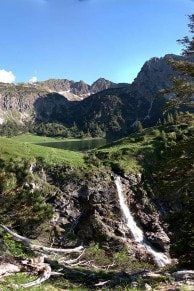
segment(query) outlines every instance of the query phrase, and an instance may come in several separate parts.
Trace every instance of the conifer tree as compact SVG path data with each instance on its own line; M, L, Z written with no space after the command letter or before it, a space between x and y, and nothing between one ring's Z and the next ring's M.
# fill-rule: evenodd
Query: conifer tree
M176 110L175 110L173 115L175 124L177 124L179 116L179 112Z
M172 124L174 123L174 119L172 114L170 113L168 113L167 118L167 123Z
M142 132L143 128L141 121L138 121L137 124L137 130L138 132Z
M191 106L194 105L191 101L194 96L194 35L193 37L194 31L194 14L189 16L189 21L190 21L188 25L191 36L190 38L187 36L180 40L177 41L184 46L184 48L181 54L188 57L186 61L179 61L175 59L171 58L168 60L173 69L179 71L183 77L175 78L173 79L173 83L170 89L163 90L163 93L170 95L170 99L167 103L166 110L173 108L177 108L183 105Z

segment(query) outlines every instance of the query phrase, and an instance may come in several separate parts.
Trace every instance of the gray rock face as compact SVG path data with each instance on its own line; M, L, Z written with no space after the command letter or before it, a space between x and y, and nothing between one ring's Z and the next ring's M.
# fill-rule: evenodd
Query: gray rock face
M167 56L163 58L157 58L155 57L146 62L137 76L132 85L131 88L133 92L138 92L139 99L145 98L147 100L151 103L156 96L156 93L165 88L169 88L170 87L172 83L170 79L170 77L175 75L175 73L172 69L167 62L167 60L168 56Z
M186 60L192 62L194 62L194 58L192 57L186 57L174 55L169 54L164 57L159 58L155 57L152 58L146 62L145 63L138 74L131 87L132 92L138 92L139 99L145 98L147 100L151 103L155 98L159 96L159 92L163 89L170 88L172 84L172 78L180 76L180 73L172 69L168 62L168 58L172 58L178 61Z
M90 95L109 88L121 86L101 78L95 82L91 86L82 81L76 82L65 79L51 79L46 81L33 83L10 84L0 83L0 124L10 119L19 122L27 121L36 119L40 121L49 122L55 121L59 122L64 120L63 116L66 115L65 108L66 110L68 102L70 107L76 102L69 102L72 101L80 101ZM56 120L55 116L59 116L59 120ZM121 85L126 87L126 83ZM67 121L69 118L67 115Z
M145 260L152 260L149 253L140 245L135 242L125 222L119 203L118 195L112 172L99 172L81 179L74 178L70 178L71 169L66 169L67 173L68 181L61 183L56 189L47 202L51 203L55 210L55 215L52 222L55 239L54 240L56 244L62 246L67 244L69 232L74 233L77 239L85 244L95 241L104 246L108 246L116 250L121 250L125 244L132 256ZM143 188L143 181L141 175L128 175L127 177L121 178L124 195L128 205L137 223L144 232L145 239L156 248L156 250L168 253L169 249L169 239L163 227L159 211L149 197ZM47 179L56 185L55 175L47 173Z
M91 86L86 83L83 81L76 82L71 80L63 79L52 79L45 81L41 82L37 82L35 85L48 91L58 93L62 95L71 101L75 101L75 100L79 101L91 95L106 89L118 87L121 85L117 84L103 78L100 78L94 82Z
M103 78L100 78L97 80L91 85L90 90L93 94L110 88L118 88L122 85L114 83ZM123 84L122 87L129 85L127 84Z
M74 81L65 79L51 79L44 81L35 83L35 85L37 85L44 88L49 91L52 92L67 91L71 89L71 87L74 83Z
M6 120L10 119L18 122L21 122L35 119L34 118L34 104L37 99L47 94L48 93L44 90L36 88L30 84L17 84L19 85L12 84L8 84L0 83L0 124L4 123Z

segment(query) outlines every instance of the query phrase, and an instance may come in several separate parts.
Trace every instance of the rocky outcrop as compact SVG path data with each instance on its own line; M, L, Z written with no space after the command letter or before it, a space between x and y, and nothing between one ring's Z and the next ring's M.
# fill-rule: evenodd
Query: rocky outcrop
M172 82L171 79L172 75L177 75L169 65L167 62L169 56L168 55L163 58L155 58L157 57L152 58L146 62L143 66L141 70L138 74L131 87L132 92L137 93L140 100L145 98L147 101L151 103L156 97L156 93L158 93L159 95L160 90L171 87Z
M135 242L132 235L127 227L119 204L118 195L114 180L114 175L111 171L101 172L97 172L90 175L85 175L81 178L76 177L73 169L66 169L65 180L56 181L56 173L46 173L47 179L57 186L53 187L52 194L48 194L47 202L52 204L55 213L51 222L53 239L54 243L59 246L67 245L67 241L75 234L75 239L86 244L92 242L97 242L104 247L110 247L117 251L123 248L124 244L128 249L129 253L133 257L146 261L152 261L153 259L150 255L142 246ZM143 187L143 181L141 175L127 175L121 179L125 198L133 214L137 223L143 231L147 241L154 246L156 250L163 252L168 253L169 249L169 239L164 229L159 211Z
M32 120L34 119L34 103L40 96L44 96L48 93L44 90L41 90L37 88L30 84L8 84L0 83L0 125L8 120L19 122L20 122Z
M140 100L145 98L147 100L151 103L157 97L162 89L166 89L171 87L172 83L172 78L176 77L180 77L180 73L174 70L169 64L168 59L172 58L178 61L187 61L194 62L194 57L186 57L174 55L169 54L164 57L158 58L154 57L147 61L145 63L138 74L133 83L131 87L132 92L137 92Z
M62 95L71 101L79 101L91 95L110 88L116 88L128 86L128 84L117 84L103 78L100 78L94 82L91 86L81 80L78 82L72 81L74 80L60 79L50 79L45 81L34 83L34 85L40 88L43 88L49 92L53 92L58 93Z
M179 72L174 70L169 64L168 60L171 58L180 61L185 61L194 62L194 57L186 57L175 55L169 54L160 58L154 57L147 61L143 66L132 84L130 88L131 92L129 93L134 96L134 98L138 100L137 119L141 120L142 124L146 126L154 125L158 119L162 117L163 109L165 102L170 96L161 94L161 90L171 88L173 79L181 76Z
M82 81L76 82L65 79L51 79L46 81L33 83L28 83L10 84L0 83L0 125L8 120L17 122L34 121L34 120L42 122L60 122L67 124L70 119L70 124L73 124L72 116L74 115L74 111L68 109L78 103L73 101L80 101L93 94L106 89L114 87L121 87L130 86L127 84L116 84L102 78L94 82L91 86ZM75 110L77 112L77 106Z
M107 89L114 88L128 88L130 85L127 83L114 83L110 81L103 78L100 78L93 83L92 84L90 88L90 92L94 94Z

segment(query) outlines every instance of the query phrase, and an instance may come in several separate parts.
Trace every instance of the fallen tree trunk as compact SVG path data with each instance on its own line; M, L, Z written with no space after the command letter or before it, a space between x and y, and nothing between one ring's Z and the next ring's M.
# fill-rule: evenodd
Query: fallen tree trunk
M31 282L20 285L16 287L21 287L26 288L40 284L50 278L52 274L51 268L49 264L44 263L44 256L41 255L37 258L26 260L20 260L18 263L16 259L14 262L3 262L5 261L0 262L0 277L5 276L24 271L33 271L41 275L37 279ZM0 228L2 228L5 232L10 234L13 239L20 242L35 253L39 252L45 254L45 253L50 254L54 253L65 254L78 253L83 252L84 247L80 246L73 248L65 249L53 248L35 244L29 239L23 236L19 235L8 228L7 226L0 224ZM81 256L76 259L72 260L72 262L77 261ZM58 275L61 273L55 273ZM71 260L69 260L70 265Z
M16 273L21 272L32 272L37 275L37 279L28 283L22 284L15 288L26 288L40 284L45 281L49 279L53 275L64 275L64 270L69 272L72 279L72 273L76 277L78 275L88 279L88 270L84 272L69 268L70 267L80 265L95 269L97 268L102 269L104 268L108 270L110 267L114 266L114 263L106 266L97 266L90 261L81 260L84 253L83 246L79 246L74 248L66 249L61 249L43 246L35 244L29 239L14 232L4 225L0 224L0 228L2 228L5 232L10 234L14 240L19 241L31 250L36 254L39 253L40 255L36 258L28 259L24 260L20 258L7 257L5 258L0 258L0 278L6 276ZM164 280L166 275L161 272L154 272L147 270L129 274L124 272L117 273L116 275L110 275L105 282L102 277L95 274L91 274L95 277L91 281L90 286L97 288L109 285L113 285L113 286L119 282L124 282L129 279L134 282L139 278L149 280L157 279ZM50 254L54 253L63 254L79 253L78 257L73 259L67 258L67 260L64 258L59 258L58 263L63 265L58 272L52 272L50 265L53 261L49 261L48 256L45 256L45 253ZM184 270L182 271L178 271L168 275L174 277L175 281L179 281L181 279L188 279L192 280L194 277L194 270ZM44 262L45 257L48 259Z
M20 235L19 235L8 228L7 226L0 224L0 226L3 230L11 235L13 235L11 236L17 240L17 241L21 241L22 243L27 245L31 244L31 240L27 238Z
M22 284L20 284L20 287L26 288L40 284L45 281L49 279L51 275L51 267L47 264L43 264L42 267L42 272L40 276L35 280L28 283Z
M81 251L85 248L82 246L81 246L69 249L63 249L47 247L41 245L33 244L31 240L12 231L7 227L4 225L0 224L0 228L1 228L6 232L10 234L13 238L14 240L19 241L25 245L31 250L33 251L37 251L49 253L58 253L63 254L78 253L83 252Z
M32 270L40 275L37 279L31 282L19 285L15 285L16 289L17 288L21 287L26 288L40 284L50 278L51 275L59 275L59 273L54 273L52 274L50 264L40 263L34 264L36 263L31 263L31 260L20 260L22 261L15 260L15 262L13 261L12 263L8 262L4 262L0 263L0 277L8 276L16 273L23 272L31 272Z
M194 270L183 270L175 272L171 275L176 279L194 279Z
M21 267L15 264L11 263L1 263L0 266L0 277L7 276L9 276L10 275L21 271Z

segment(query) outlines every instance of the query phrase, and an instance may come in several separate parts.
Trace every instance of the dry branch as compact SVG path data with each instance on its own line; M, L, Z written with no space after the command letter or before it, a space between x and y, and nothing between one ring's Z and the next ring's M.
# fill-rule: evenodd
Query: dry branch
M9 228L4 225L0 224L0 228L1 228L12 236L14 240L19 241L25 245L33 251L39 251L49 253L59 253L63 254L78 253L82 252L84 248L83 246L76 247L71 249L61 249L57 248L47 247L41 245L33 244L31 240L12 231Z
M3 263L0 266L0 277L7 276L21 271L21 267L15 264L9 263L5 263L7 262Z
M42 272L40 276L35 280L28 283L23 284L19 285L24 288L26 288L40 284L50 278L51 274L51 267L47 264L43 264L42 268Z
M178 271L173 273L172 276L176 279L194 279L194 270L181 270L183 271Z
M51 268L49 264L44 263L44 256L42 256L42 255L37 258L32 259L28 260L22 260L18 263L16 262L12 264L13 263L10 263L4 262L0 264L0 276L4 276L23 271L28 271L33 269L36 272L41 275L37 278L37 279L31 282L17 286L17 287L21 287L26 288L40 284L48 279L49 279L52 274L57 275L63 275L55 272L51 273ZM7 226L0 224L0 228L1 228L12 236L13 240L19 241L31 250L37 253L37 251L41 253L57 253L62 254L81 253L77 259L67 261L67 262L70 266L72 262L73 263L78 262L81 257L83 254L83 246L67 249L62 249L42 246L42 245L33 244L31 240L23 236L19 235L8 228Z
M95 286L100 287L110 283L112 281L110 280L106 280L108 281L103 281L96 284L95 285Z
M0 224L0 227L5 231L11 235L12 235L15 240L22 242L22 243L27 245L31 244L31 240L27 238L17 234L18 233L16 233L12 231L7 227L4 225Z

